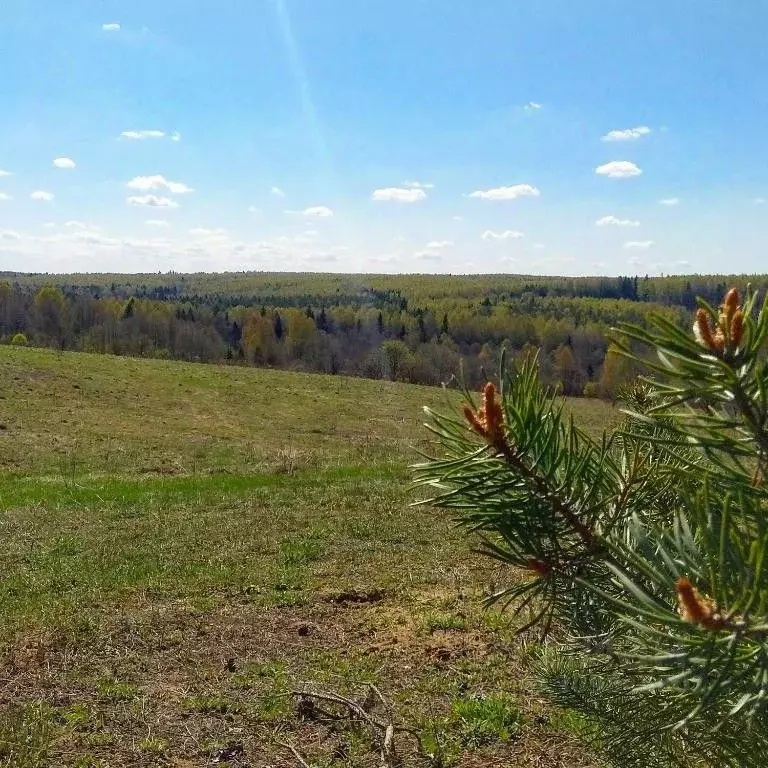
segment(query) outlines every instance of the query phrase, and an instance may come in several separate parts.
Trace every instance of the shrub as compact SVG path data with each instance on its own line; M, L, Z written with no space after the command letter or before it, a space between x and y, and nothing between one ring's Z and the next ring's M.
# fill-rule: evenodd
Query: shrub
M583 393L582 393L585 398L597 398L599 393L598 386L595 382L587 382L583 388Z
M16 333L11 339L10 344L16 346L26 346L28 343L26 336L22 333Z
M659 316L646 328L623 326L625 343L655 354L643 362L654 376L625 390L628 419L616 432L596 442L564 418L561 402L540 387L534 363L484 389L482 407L467 402L462 418L429 412L429 425L442 445L443 455L416 468L418 482L438 491L429 502L453 511L465 527L480 534L481 551L520 570L520 577L489 600L510 603L522 616L520 632L536 627L549 639L536 666L542 689L559 705L583 718L583 731L610 766L761 766L768 761L768 394L768 362L764 354L768 332L768 302L758 312L755 294L748 296L743 308L736 290L729 291L719 311L701 302L691 335ZM641 361L625 345L614 348L636 365Z

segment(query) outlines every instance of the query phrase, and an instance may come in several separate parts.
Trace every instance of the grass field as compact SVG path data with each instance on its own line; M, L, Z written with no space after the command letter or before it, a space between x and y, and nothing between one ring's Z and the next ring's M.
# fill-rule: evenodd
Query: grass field
M591 766L563 713L550 712L527 676L528 646L514 636L515 619L478 606L484 593L504 579L516 578L472 554L472 543L454 530L451 520L430 508L411 508L407 465L430 446L420 407L450 405L450 397L436 389L344 378L1 347L0 354L1 677L0 766L296 766L302 763L284 744L292 743L310 766L378 766L382 764L368 727L348 720L328 720L292 693L308 686L363 700L375 684L392 711L379 702L373 713L417 731L423 757L412 734L397 731L396 744L405 766ZM570 404L583 427L595 433L617 418L609 406L591 400Z

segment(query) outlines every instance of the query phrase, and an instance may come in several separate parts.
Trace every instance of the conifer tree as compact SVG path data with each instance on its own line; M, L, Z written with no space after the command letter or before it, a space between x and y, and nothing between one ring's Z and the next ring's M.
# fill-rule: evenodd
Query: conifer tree
M596 442L565 417L561 400L541 389L534 362L485 386L479 408L468 395L462 415L441 415L428 410L429 426L438 439L441 455L416 467L417 482L432 492L428 502L454 512L461 524L479 538L481 551L515 568L509 584L491 597L519 612L521 632L538 631L542 637L536 669L543 692L557 705L578 713L584 735L610 766L706 768L768 765L768 420L768 301L758 310L756 295L748 294L742 307L737 291L729 291L718 311L700 300L692 334L657 316L647 327L623 326L621 351L650 374L625 392L625 421L614 431Z

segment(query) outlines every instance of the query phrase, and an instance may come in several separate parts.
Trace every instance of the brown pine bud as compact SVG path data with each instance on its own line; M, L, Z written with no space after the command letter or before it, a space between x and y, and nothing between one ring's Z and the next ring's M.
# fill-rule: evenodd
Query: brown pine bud
M696 589L686 577L680 577L676 583L676 588L678 599L678 610L684 620L690 623L701 624L707 617L711 615L711 609L701 597Z
M546 578L552 570L550 565L539 559L529 559L525 564L526 568L536 573L540 578Z
M717 614L714 602L710 599L702 596L687 578L681 576L676 583L676 588L678 599L678 610L683 619L688 623L697 624L710 631L720 630L727 627L727 621Z
M474 412L469 404L464 405L463 410L465 417L469 423L470 428L485 438L489 443L500 451L504 451L507 447L506 438L504 434L503 423L504 418L502 406L496 401L496 393L495 386L490 382L485 385L483 392L483 406L478 411Z
M708 313L703 308L699 308L696 313L695 321L693 326L694 334L698 342L712 351L718 351L718 342L715 338Z
M739 307L736 311L733 317L730 328L730 335L731 343L734 347L738 347L743 337L744 323L744 316L742 311Z
M740 301L740 297L737 289L731 288L727 293L724 299L722 307L730 319L731 318L739 306Z
M471 429L472 429L485 438L487 434L485 425L483 422L473 410L469 404L465 404L463 407L463 412L465 417L469 423Z

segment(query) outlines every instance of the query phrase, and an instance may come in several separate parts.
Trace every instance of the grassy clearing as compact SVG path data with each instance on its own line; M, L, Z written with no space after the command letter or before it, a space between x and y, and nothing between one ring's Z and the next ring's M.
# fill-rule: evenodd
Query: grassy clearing
M525 649L514 637L511 617L479 610L479 598L498 581L514 577L477 558L449 520L431 509L409 507L407 463L430 444L421 424L421 405L439 406L451 398L438 390L362 380L0 347L0 549L3 565L0 599L2 654L0 766L293 766L297 761L275 740L292 741L314 766L380 765L366 728L303 716L290 692L308 684L363 698L372 682L393 705L398 720L417 730L431 761L419 756L410 736L400 737L405 765L590 765L560 718L553 718L529 684ZM580 401L571 406L585 428L599 430L616 415L600 402Z

